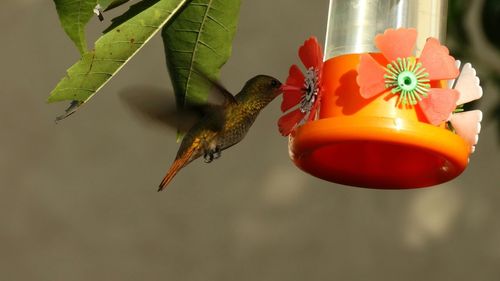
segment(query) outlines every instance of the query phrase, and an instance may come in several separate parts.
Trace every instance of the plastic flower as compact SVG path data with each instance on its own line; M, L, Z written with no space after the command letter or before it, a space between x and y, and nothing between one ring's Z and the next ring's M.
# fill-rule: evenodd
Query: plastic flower
M381 63L369 54L362 54L358 70L357 82L360 87L361 96L368 99L389 91L393 94L399 96L396 106L412 107L418 104L429 122L434 125L438 125L447 120L455 108L459 93L454 89L432 88L440 80L448 80L456 78L460 72L455 64L455 59L449 55L448 49L440 44L436 38L428 38L421 53L420 59L412 55L416 44L417 34L416 29L389 29L375 37L375 44L382 53L383 57Z
M449 120L455 133L464 139L471 147L471 152L474 152L478 139L481 127L480 123L482 120L482 112L479 110L471 110L473 111L460 112L452 114ZM470 63L465 63L457 80L450 83L450 87L454 85L454 89L459 92L459 98L456 104L460 106L477 99L481 98L483 94L479 79L476 75L476 72ZM461 62L457 61L457 66L458 68Z
M299 49L299 56L306 69L304 74L296 64L290 66L289 75L285 83L282 87L283 93L283 100L281 106L282 112L286 112L293 108L295 108L281 117L278 122L279 131L284 136L289 135L296 127L304 122L313 120L316 116L321 98L321 76L323 65L323 61L321 48L315 37L309 37Z

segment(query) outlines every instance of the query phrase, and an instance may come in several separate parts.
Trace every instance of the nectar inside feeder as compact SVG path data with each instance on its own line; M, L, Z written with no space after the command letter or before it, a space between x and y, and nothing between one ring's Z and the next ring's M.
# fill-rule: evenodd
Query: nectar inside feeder
M467 166L478 137L482 115L479 110L460 112L461 105L481 97L482 91L474 69L470 64L465 64L460 73L460 62L450 56L446 47L442 45L446 18L446 0L416 1L363 1L331 0L324 58L317 40L313 37L305 41L299 50L299 56L305 67L303 72L294 64L290 69L289 76L283 88L283 101L281 109L285 113L278 122L281 134L289 136L289 151L291 159L299 168L312 175L332 182L359 187L391 189L415 188L436 185L450 180L461 174Z

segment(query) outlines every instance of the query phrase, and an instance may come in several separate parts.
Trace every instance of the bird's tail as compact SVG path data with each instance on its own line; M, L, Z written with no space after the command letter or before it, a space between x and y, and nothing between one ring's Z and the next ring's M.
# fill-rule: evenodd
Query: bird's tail
M178 172L182 168L189 163L192 156L196 149L196 145L192 145L186 152L182 154L182 156L175 159L159 186L158 192L164 189Z

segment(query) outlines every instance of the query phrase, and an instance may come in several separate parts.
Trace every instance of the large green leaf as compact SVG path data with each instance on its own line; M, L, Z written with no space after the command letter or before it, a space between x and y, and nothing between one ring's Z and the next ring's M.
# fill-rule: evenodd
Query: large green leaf
M100 10L105 10L114 8L127 2L130 0L58 0L54 0L61 24L68 36L73 41L82 55L87 49L87 45L85 37L85 28L88 23L94 14L96 8L100 8Z
M75 44L82 55L85 52L87 48L85 36L85 27L93 15L93 10L97 4L97 0L54 0L61 24L66 33Z
M77 107L89 100L100 88L128 62L142 47L146 43L190 0L145 0L134 5L123 15L115 19L110 29L96 41L94 49L83 54L81 59L67 70L67 74L50 94L48 101L53 102L68 100L73 102L66 116L75 111Z
M175 92L177 104L180 108L187 102L198 102L207 98L208 90L206 81L199 76L199 72L216 81L220 74L220 69L226 62L231 54L233 38L237 27L240 5L240 0L193 0L176 18L163 29L162 33L169 72Z
M129 1L130 0L98 0L99 4L103 11L104 10L109 10L117 7Z

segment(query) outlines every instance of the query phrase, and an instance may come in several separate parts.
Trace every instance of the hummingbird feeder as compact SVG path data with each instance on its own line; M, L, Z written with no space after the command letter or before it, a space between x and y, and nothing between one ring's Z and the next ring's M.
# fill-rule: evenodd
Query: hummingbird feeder
M482 90L474 69L468 62L460 68L460 62L449 55L448 49L440 43L445 39L447 0L414 1L410 0L389 1L385 0L330 0L324 56L316 39L312 36L299 48L299 56L305 67L304 73L296 64L291 67L288 78L283 87L283 101L281 107L284 114L278 122L280 132L289 138L289 151L291 159L299 168L312 175L336 183L367 188L398 189L425 187L440 184L455 178L465 170L478 139L482 114L479 110L463 111L463 104L482 97Z

